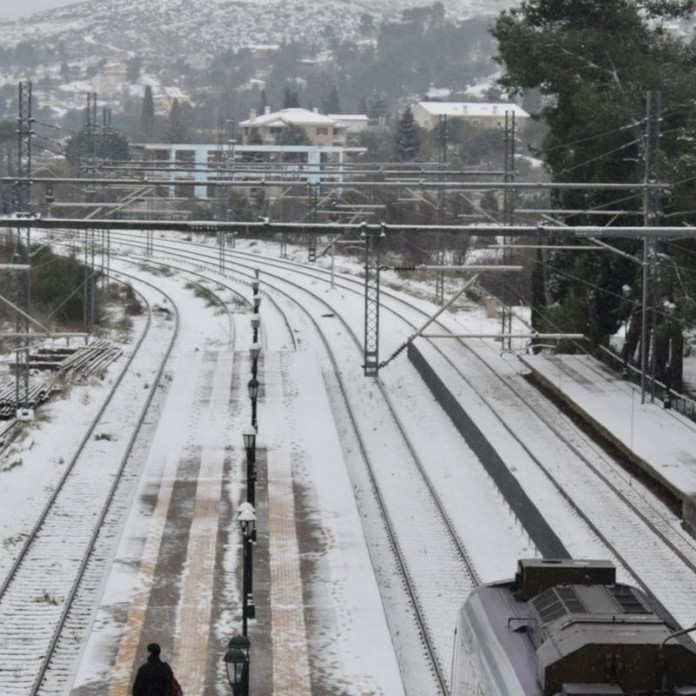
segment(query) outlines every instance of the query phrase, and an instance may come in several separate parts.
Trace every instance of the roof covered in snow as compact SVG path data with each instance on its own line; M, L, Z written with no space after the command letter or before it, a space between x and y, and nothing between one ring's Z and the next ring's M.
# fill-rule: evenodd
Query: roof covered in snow
M468 116L475 117L489 117L501 115L508 111L512 111L516 117L528 118L529 114L524 109L513 103L457 102L421 101L417 105L433 115L441 116L462 117Z

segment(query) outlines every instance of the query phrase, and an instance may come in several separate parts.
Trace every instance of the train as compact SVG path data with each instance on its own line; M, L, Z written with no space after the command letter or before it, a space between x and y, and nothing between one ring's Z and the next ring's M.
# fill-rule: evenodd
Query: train
M637 587L616 582L616 568L610 561L565 559L521 559L514 578L482 585L475 589L459 609L455 631L451 677L451 696L696 696L696 643L657 600Z

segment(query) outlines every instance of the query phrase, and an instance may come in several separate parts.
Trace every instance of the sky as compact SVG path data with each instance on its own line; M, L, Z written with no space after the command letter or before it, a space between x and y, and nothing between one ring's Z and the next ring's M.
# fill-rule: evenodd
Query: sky
M80 0L3 0L0 4L0 17L5 18L17 18L21 16L48 9L74 4Z

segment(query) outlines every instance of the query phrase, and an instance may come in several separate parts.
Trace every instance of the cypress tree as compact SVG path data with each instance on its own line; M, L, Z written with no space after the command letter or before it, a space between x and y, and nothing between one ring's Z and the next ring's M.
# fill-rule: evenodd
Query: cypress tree
M340 100L336 83L331 88L329 93L326 99L323 103L324 111L327 114L341 114Z
M140 127L142 136L145 141L149 141L153 138L154 132L154 119L155 115L153 94L151 86L146 86L144 94L142 106Z
M173 143L178 143L187 142L190 138L190 120L184 112L184 108L180 105L179 100L175 98L172 103L167 130L167 139Z
M290 85L286 85L284 92L284 97L283 108L299 108L299 96L297 92L291 89Z
M416 124L410 107L405 110L397 125L396 142L398 152L402 160L412 160L417 157L420 145L420 139Z
M267 103L267 97L265 89L262 89L260 95L257 111L258 115L264 114L266 109Z

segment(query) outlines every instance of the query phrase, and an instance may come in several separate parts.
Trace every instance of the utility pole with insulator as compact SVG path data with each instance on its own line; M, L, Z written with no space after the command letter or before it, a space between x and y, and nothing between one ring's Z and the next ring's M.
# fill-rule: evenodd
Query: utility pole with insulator
M515 178L515 148L516 132L515 111L506 110L505 117L504 183L513 183ZM512 315L509 287L503 275L502 280L501 302L502 344L502 349L511 349ZM504 187L503 225L512 226L514 222L515 199L516 193L514 187ZM504 246L502 264L508 266L510 262L509 239L506 235L503 240Z

